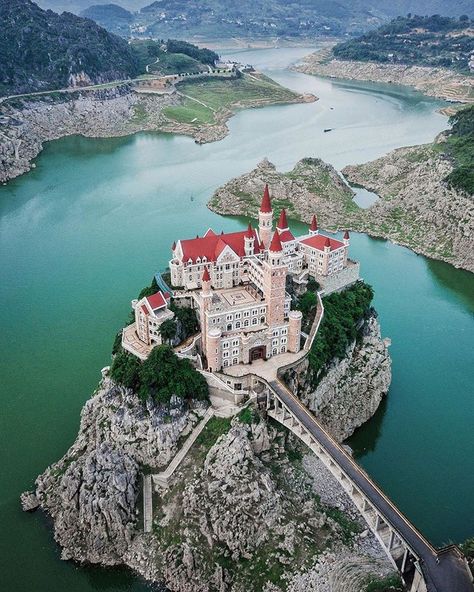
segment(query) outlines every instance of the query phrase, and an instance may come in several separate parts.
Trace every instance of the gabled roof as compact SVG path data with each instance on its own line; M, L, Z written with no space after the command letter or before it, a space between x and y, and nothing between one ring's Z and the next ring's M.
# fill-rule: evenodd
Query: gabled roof
M301 240L300 242L305 245L309 246L315 249L320 251L324 251L324 246L329 246L331 251L344 247L344 243L336 239L331 238L323 235L315 235Z
M272 212L272 208L271 203L269 191L268 184L265 184L265 186L262 201L261 200L260 212L264 213L268 213Z
M180 241L182 253L182 261L186 262L190 260L195 263L199 257L202 262L203 258L211 262L216 260L227 246L238 256L242 258L245 254L245 235L249 232L249 228L248 230L218 235L206 233L206 236L193 239L186 239ZM254 242L254 252L259 254L260 248L257 241ZM256 238L256 231L252 228L252 235Z
M209 228L204 235L204 237L211 236L209 235L216 236L216 233L210 228Z
M277 224L277 228L281 230L285 230L288 229L288 225L286 213L286 210L283 208L280 213L279 220Z
M283 250L282 247L279 234L277 231L275 231L272 238L269 248L270 253L271 252L280 252Z
M150 296L146 297L146 300L151 310L155 311L158 309L165 307L167 304L166 299L162 292L158 290L158 292Z

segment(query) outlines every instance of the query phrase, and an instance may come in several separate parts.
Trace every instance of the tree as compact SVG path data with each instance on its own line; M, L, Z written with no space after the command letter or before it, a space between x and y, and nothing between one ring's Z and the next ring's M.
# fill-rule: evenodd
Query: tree
M167 319L161 324L159 328L159 332L163 340L164 341L169 343L175 338L177 331L177 325L172 319Z
M116 382L130 389L136 390L139 385L139 378L140 362L136 357L122 350L115 355L111 368L110 373L111 378Z
M315 293L310 291L306 291L298 300L297 309L301 311L304 317L306 317L316 305L317 301L317 297Z

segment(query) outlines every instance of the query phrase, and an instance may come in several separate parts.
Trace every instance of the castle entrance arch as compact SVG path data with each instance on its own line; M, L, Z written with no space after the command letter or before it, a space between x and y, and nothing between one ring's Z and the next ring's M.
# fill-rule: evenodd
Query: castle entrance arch
M251 362L259 359L265 359L266 357L266 347L265 345L261 345L255 347L250 350L249 354L249 358Z

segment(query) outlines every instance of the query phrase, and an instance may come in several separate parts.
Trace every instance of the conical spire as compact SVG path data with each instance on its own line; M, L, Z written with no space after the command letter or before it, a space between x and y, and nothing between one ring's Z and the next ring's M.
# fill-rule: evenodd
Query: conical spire
M313 215L310 226L310 231L314 231L313 232L318 230L318 225L316 215Z
M349 240L350 236L349 237L349 232L346 230L344 234L344 240Z
M274 253L283 251L282 246L280 239L279 234L276 230L273 235L272 240L269 247L269 251Z
M265 186L262 201L261 200L260 212L267 213L268 213L272 212L272 208L271 203L269 191L268 184L265 184Z
M176 242L173 242L172 247L172 251L175 251L176 247Z
M326 238L325 242L324 247L329 247L331 246L330 239L331 238L327 237Z
M277 222L277 227L279 230L283 230L288 229L288 225L286 213L286 210L283 208L281 211L278 223Z
M208 269L208 267L205 267L204 270L202 277L202 281L204 282L208 282L211 280L210 275Z
M254 238L254 232L252 228L251 223L249 222L247 230L245 234L245 237L250 238Z

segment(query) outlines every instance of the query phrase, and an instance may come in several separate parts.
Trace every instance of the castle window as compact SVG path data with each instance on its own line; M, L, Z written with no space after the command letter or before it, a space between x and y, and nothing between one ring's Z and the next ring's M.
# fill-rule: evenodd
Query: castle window
M223 354L223 358L227 358L229 357L229 353L228 351L224 351Z
M252 325L257 325L258 321L258 319L254 317L253 319L252 317Z
M238 359L236 358L235 357L232 361L233 364L238 364Z
M272 353L272 355L276 355L278 352L277 348L273 348Z
M282 352L280 353L285 353L286 351L286 346L282 346L280 351Z
M234 356L237 356L239 354L239 350L238 349L234 349L232 352L233 357Z
M250 324L248 319L247 318L244 322L244 327L249 327L249 323Z
M241 326L240 320L239 322L238 320L235 324L236 329L239 329Z
M282 335L286 335L287 333L287 328L283 328L281 331L281 333Z
M241 313L236 313L235 316L236 319L240 319L241 317Z
M228 314L226 317L227 322L228 321L232 321L233 319L233 318L232 314Z
M222 348L228 348L229 346L229 342L223 342L222 346L224 347Z
M265 323L265 317L261 317L260 321L262 325L263 324Z
M234 346L238 346L239 345L239 341L238 339L234 339L232 342L233 347Z
M225 368L229 366L229 361L227 360L226 359L223 363L223 365Z
M231 324L227 324L227 331L232 331L233 325Z
M272 341L272 345L274 346L278 345L278 339L273 339Z
M281 343L284 344L288 343L287 342L287 338L286 337L282 337L281 339Z

